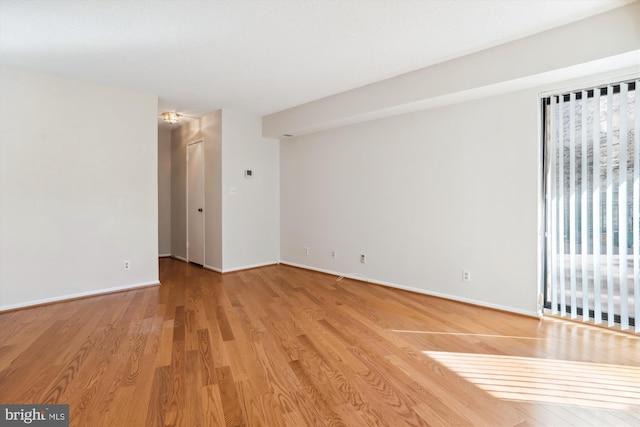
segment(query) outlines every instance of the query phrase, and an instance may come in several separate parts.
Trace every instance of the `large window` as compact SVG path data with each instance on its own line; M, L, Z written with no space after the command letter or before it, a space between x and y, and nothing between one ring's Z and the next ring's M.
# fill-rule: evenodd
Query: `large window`
M633 327L639 332L640 305L636 303L640 298L640 113L640 90L636 90L640 79L550 96L543 99L543 121L545 181L545 308L557 315L578 318L598 324L606 321L609 326L619 324L622 329Z

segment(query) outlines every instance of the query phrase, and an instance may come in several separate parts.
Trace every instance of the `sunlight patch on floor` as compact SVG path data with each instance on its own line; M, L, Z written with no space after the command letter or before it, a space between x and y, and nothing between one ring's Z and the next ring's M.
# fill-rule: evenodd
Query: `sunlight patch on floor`
M495 397L508 400L555 403L611 409L640 411L640 367L547 359L498 355L433 351L423 351L423 353Z
M468 336L477 337L500 338L508 339L529 340L542 340L548 338L514 336L491 334L463 333L449 332L435 332L431 331L409 330L404 330L392 329L391 332L418 334L440 335L455 336Z

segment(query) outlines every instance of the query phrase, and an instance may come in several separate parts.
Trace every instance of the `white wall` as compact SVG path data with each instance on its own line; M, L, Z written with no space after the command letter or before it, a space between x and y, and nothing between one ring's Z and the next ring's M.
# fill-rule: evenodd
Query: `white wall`
M640 72L640 5L636 3L579 22L421 70L289 109L263 118L263 135L295 134L293 138L281 142L281 261L323 271L356 275L380 283L528 314L536 314L541 278L539 242L540 154L539 92L580 84L586 86L605 77L614 78ZM462 282L462 269L471 270L471 283ZM366 254L367 264L359 264L359 254ZM337 259L332 259L331 250L337 250Z
M171 244L171 129L158 129L158 255L165 256L171 255L172 251Z
M261 117L229 110L222 110L222 190L223 270L228 271L278 262L279 257L279 141L261 137ZM253 178L244 178L244 172L247 168L253 171ZM236 195L230 195L231 186L238 190Z
M223 267L223 260L222 237L223 233L222 224L222 170L223 166L222 147L222 111L218 110L201 118L203 136L205 144L204 150L205 168L205 266L220 272Z
M3 67L0 71L0 258L0 308L4 309L158 282L157 98ZM124 259L132 262L130 271L123 270Z
M281 259L285 262L341 273L356 273L379 282L533 314L536 310L537 272L537 187L538 183L537 96L535 92L526 91L415 113L291 139L281 143ZM472 283L461 282L462 268L471 270ZM366 254L367 264L359 264L359 254ZM331 249L337 250L337 260L330 257ZM304 246L310 247L310 256L304 256Z
M199 119L188 122L172 132L172 243L174 256L186 260L186 148L189 143L205 141L205 267L216 271L223 272L260 265L276 263L279 257L279 141L261 137L261 117L228 110L218 110ZM251 169L255 176L250 179L244 177L244 169ZM237 195L230 196L230 187L237 188Z
M540 281L539 206L541 159L539 137L539 93L547 90L584 85L605 79L612 81L640 68L618 70L578 80L559 82L554 85L510 93L283 140L281 146L281 260L285 263L367 279L374 282L527 314L536 315ZM470 269L472 282L462 282L462 269ZM360 254L366 254L367 264L359 263ZM337 259L332 259L331 250L337 250ZM303 253L306 246L311 250L308 256Z

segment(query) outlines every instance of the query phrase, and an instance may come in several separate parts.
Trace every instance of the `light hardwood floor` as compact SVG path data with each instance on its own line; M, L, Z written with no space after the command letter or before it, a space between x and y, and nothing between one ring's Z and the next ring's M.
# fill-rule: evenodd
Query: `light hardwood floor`
M273 266L222 275L165 257L160 260L161 286L13 311L0 314L0 403L69 403L71 426L350 426L640 426L640 337L560 320L529 318L346 279L337 282L335 277L285 266Z

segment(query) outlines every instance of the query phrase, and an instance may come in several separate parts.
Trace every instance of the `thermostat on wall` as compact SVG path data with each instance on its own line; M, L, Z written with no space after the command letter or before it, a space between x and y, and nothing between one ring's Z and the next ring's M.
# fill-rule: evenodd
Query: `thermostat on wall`
M252 170L245 170L244 173L245 178L252 178L253 174L252 176Z

